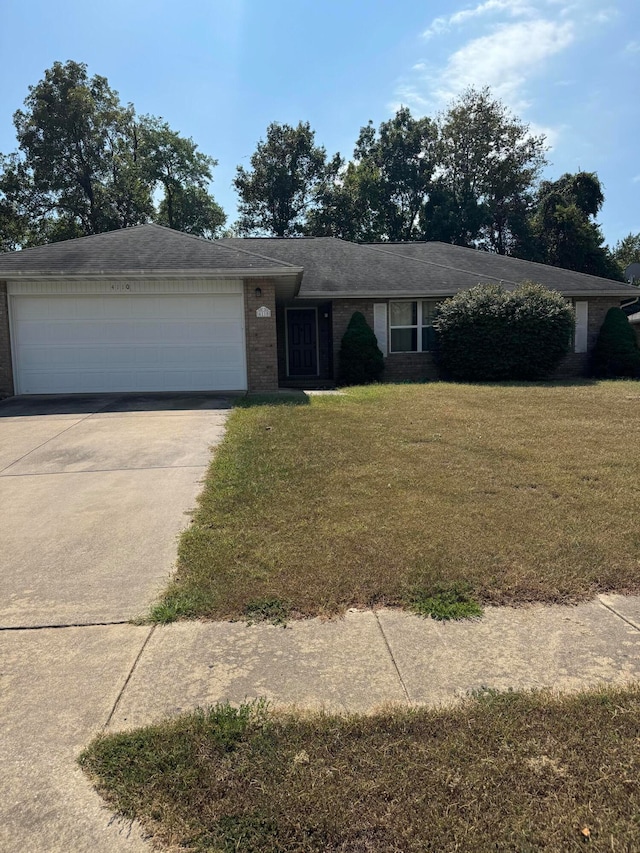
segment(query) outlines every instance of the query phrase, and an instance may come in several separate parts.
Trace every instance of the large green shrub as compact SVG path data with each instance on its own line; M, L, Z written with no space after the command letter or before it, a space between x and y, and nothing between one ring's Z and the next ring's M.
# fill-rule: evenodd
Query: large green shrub
M384 368L384 361L382 353L378 347L375 335L362 313L356 311L352 316L342 340L339 356L339 376L340 384L347 385L367 384L379 380Z
M612 307L607 313L599 333L597 341L592 354L592 372L595 376L603 378L628 377L640 377L640 351L634 330L628 321L627 315L619 308Z
M461 292L440 304L433 323L437 336L437 358L442 376L464 381L538 380L549 376L569 350L574 326L574 312L561 294L534 283L527 282L508 292L502 285L482 284Z

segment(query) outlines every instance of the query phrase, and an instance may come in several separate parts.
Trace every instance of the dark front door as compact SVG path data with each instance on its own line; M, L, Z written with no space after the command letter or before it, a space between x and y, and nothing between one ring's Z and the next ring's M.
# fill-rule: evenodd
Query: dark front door
M288 368L289 377L304 376L317 376L317 322L315 309L288 309L287 314Z

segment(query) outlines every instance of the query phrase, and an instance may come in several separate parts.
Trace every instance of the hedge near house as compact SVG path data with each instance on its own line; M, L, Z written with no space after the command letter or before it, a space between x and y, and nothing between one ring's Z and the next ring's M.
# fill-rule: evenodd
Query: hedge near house
M352 316L342 340L339 356L339 379L341 385L354 385L371 383L379 380L384 368L384 359L379 347L374 333L361 312L355 312Z
M632 377L640 377L640 351L634 330L628 321L627 315L619 308L612 307L607 313L599 333L592 355L592 372L594 376L601 378Z
M527 282L508 292L502 285L482 284L457 294L441 303L433 322L437 337L437 358L441 374L446 378L465 381L541 380L548 377L569 351L574 324L574 311L560 293L531 282Z

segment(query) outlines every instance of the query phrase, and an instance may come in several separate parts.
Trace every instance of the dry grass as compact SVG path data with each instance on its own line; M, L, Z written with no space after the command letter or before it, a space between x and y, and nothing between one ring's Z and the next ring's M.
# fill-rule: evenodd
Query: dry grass
M602 690L559 700L546 694L489 694L466 701L458 709L399 711L365 717L275 715L257 705L234 709L222 706L149 728L99 739L80 760L112 807L128 818L138 818L157 841L194 851L261 853L398 853L500 851L561 853L582 850L632 853L640 849L640 691L636 688Z
M181 539L178 574L154 615L157 620L179 616L238 617L266 602L284 615L336 614L351 606L403 605L430 596L435 589L463 585L482 603L567 602L587 598L600 591L640 592L640 530L637 507L640 496L640 382L477 386L456 384L392 385L352 389L341 396L314 397L307 406L265 405L235 410L230 419L226 440L215 456L193 525Z

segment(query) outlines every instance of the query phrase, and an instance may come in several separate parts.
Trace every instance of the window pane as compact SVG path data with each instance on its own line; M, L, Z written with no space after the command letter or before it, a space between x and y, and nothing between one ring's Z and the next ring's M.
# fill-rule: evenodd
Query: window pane
M417 302L390 302L390 326L406 326L417 325Z
M429 326L431 323L438 303L434 300L424 300L422 303L422 322L424 326Z
M417 329L391 329L391 352L413 352L417 351Z
M426 326L422 328L422 351L429 351L434 349L435 347L436 336L435 331L432 326Z

